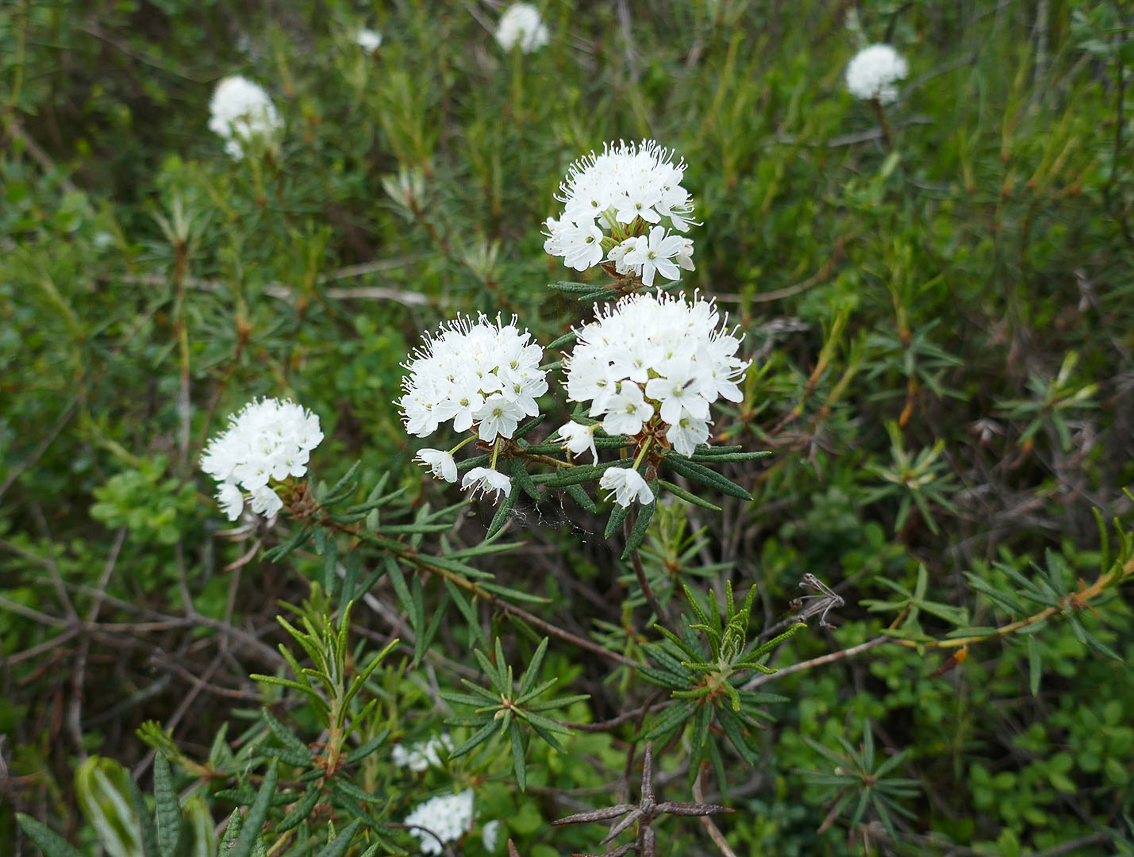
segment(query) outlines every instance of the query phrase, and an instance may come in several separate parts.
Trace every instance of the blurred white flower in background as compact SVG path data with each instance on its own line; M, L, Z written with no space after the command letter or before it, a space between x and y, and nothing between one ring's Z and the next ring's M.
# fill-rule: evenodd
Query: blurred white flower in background
M498 839L501 822L498 820L492 820L483 825L482 832L482 843L486 851L491 853L495 850Z
M219 482L217 499L229 520L235 521L244 509L245 499L242 489L250 493L252 511L271 519L282 508L283 502L268 483L305 475L310 453L324 438L318 416L289 400L266 398L248 404L230 420L229 428L211 441L201 458L202 470Z
M356 44L364 50L371 53L378 49L382 43L383 39L381 33L373 30L363 28L358 31L355 37Z
M885 44L874 44L860 51L848 64L845 77L848 90L854 97L865 100L876 100L883 105L897 100L898 91L895 85L896 81L904 79L908 72L908 63L892 46Z
M510 51L515 45L519 44L521 51L526 54L548 44L549 40L549 31L544 23L536 6L532 4L520 2L513 4L502 14L494 37L505 51Z
M272 141L283 124L270 97L261 86L241 76L232 76L223 79L218 83L210 102L209 129L225 140L225 150L233 159L240 160L243 156L245 146L257 139Z
M473 792L471 788L458 794L442 795L433 798L419 805L405 818L404 823L411 828L408 833L420 840L422 853L427 855L440 854L444 851L444 844L458 839L471 828L473 816Z
M399 768L408 768L412 771L418 773L423 772L430 767L441 767L441 761L438 751L443 750L450 753L453 748L453 741L447 732L424 741L408 745L398 744L393 749L393 761L395 766Z

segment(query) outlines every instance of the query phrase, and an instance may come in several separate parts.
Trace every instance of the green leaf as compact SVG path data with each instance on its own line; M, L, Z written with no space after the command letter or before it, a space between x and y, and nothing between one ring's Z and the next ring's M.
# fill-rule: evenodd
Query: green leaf
M81 853L60 836L37 820L22 813L17 813L17 822L26 835L42 850L45 857L84 857Z
M361 761L370 755L384 743L389 734L389 729L382 729L378 734L358 747L346 754L343 761L348 764L354 764Z
M200 795L191 795L185 802L183 809L186 822L182 835L182 857L218 857L218 842L214 820L208 806Z
M575 484L567 486L566 490L579 506L592 514L597 512L597 507L592 499L580 485Z
M335 839L329 842L323 849L319 851L316 857L342 857L351 844L353 838L361 823L361 819L355 819L338 833Z
M1027 644L1029 667L1029 684L1031 693L1035 698L1038 694L1042 677L1042 662L1038 643L1036 637L1027 637Z
M154 758L154 781L155 813L157 844L163 857L176 857L176 850L181 834L181 812L177 794L173 786L172 775L168 761L163 753L157 752Z
M486 741L497 728L497 722L491 719L488 723L461 745L454 749L450 754L450 759L456 759L470 752L478 746Z
M522 791L526 791L526 773L525 752L522 734L517 723L513 721L510 728L511 746L515 774L518 787Z
M522 697L532 690L538 677L539 671L548 646L549 638L544 637L539 644L532 656L521 680L517 696Z
M638 516L631 531L621 559L626 561L631 554L639 548L645 538L650 522L657 507L656 493L657 489L656 480L650 487L655 493L655 500L649 504L639 509Z
M604 537L610 539L621 526L628 514L630 509L629 505L624 507L615 503L614 505L605 528Z
M313 754L309 746L279 721L268 709L264 708L261 712L262 717L273 734L280 740L282 744L296 756L304 760L298 764L304 764L312 759Z
M80 805L96 833L105 851L112 857L140 857L145 853L141 821L135 809L131 789L133 783L125 769L116 761L91 755L76 771L75 788Z
M492 519L485 536L485 540L491 539L499 533L510 518L513 508L521 490L521 484L519 480L515 480L508 495L500 503Z
M751 500L752 496L749 492L717 473L702 465L691 461L671 452L665 459L666 464L675 472L693 481L715 489L725 494L747 500Z
M320 797L322 790L318 784L312 784L279 824L276 829L277 834L282 834L298 826L309 817Z
M337 572L338 558L338 550L337 541L331 536L327 540L322 554L324 559L323 587L328 596L333 595L338 578Z
M347 488L348 483L354 478L360 466L361 460L354 462L345 474L335 483L321 502L326 503L330 503L335 502L334 497Z
M262 784L253 803L244 819L241 832L232 848L230 857L250 857L255 843L262 838L261 833L272 800L275 796L275 790L278 779L278 761L272 758Z
M219 857L232 857L232 851L239 837L242 826L243 818L238 807L229 816L224 836L221 843L219 851Z
M265 552L263 556L263 561L272 563L277 562L284 558L307 542L312 536L312 528L308 527L304 527L295 533L283 543Z
M706 500L669 481L659 479L658 484L668 492L688 502L711 511L718 512L722 511L721 507L717 506Z

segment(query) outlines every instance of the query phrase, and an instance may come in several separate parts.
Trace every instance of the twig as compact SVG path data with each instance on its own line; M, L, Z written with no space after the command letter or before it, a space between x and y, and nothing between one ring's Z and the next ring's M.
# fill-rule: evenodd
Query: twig
M743 690L749 690L780 677L851 657L886 643L897 643L901 641L891 638L882 636L850 648L834 652L806 661L801 662L782 668L770 675L756 675L743 686Z
M824 281L830 276L837 261L841 258L847 242L852 236L844 236L837 239L831 256L823 267L811 277L799 283L770 292L751 296L748 300L752 303L760 303L769 302L792 296L802 292L815 285Z
M737 857L720 830L708 816L700 816L699 820L710 837L725 857ZM698 776L694 778L692 785L692 795L697 803L705 803L703 779L707 771L707 766L702 766Z

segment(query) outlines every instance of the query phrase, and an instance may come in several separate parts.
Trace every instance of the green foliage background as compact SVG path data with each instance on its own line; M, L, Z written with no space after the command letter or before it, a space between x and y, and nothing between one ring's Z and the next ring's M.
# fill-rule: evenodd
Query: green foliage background
M72 772L92 752L149 768L136 728L151 718L169 725L187 757L204 758L224 722L236 736L273 696L247 675L272 670L280 600L298 605L324 566L302 552L279 564L259 559L287 530L230 540L195 462L206 439L252 396L287 394L319 414L326 434L311 471L332 483L360 458L360 502L383 473L410 516L460 499L418 471L395 408L404 360L424 331L460 312L515 313L546 347L587 312L545 284L568 276L542 249L541 220L560 211L553 195L570 161L608 140L654 138L683 156L697 207L696 270L683 281L729 310L754 360L743 405L717 415L717 438L774 455L724 469L756 499L714 498L721 515L694 508L671 526L703 531L697 549L676 553L660 519L647 542L647 564L668 601L667 581L731 581L739 593L757 585L756 615L777 624L807 571L836 586L847 602L834 627L796 634L774 657L780 667L873 640L899 614L905 631L943 638L955 625L998 626L1017 618L973 587L967 572L1001 589L1035 563L1073 590L1108 566L1096 519L1129 518L1134 434L1131 10L1122 0L759 2L541 2L552 43L530 56L504 54L492 38L498 3L243 3L97 1L54 4L18 1L0 9L3 146L0 165L0 636L2 640L0 841L31 854L13 810L34 814L91 854L96 838L78 814ZM780 677L757 764L729 758L728 816L718 821L738 854L877 853L1050 853L1070 842L1083 854L1131 853L1132 687L1123 661L1091 651L1090 639L1128 659L1134 652L1128 602L1112 594L1071 624L1054 621L1032 636L973 645L961 667L929 677L948 651L892 645ZM477 560L502 583L550 599L539 615L633 657L639 653L619 540L603 541L601 519L567 503L520 514L507 537L526 546ZM615 796L634 725L604 733L576 732L563 752L532 744L527 792L516 791L507 759L476 787L483 820L500 817L525 856L598 848L593 828L550 829L550 820ZM440 629L429 679L403 646L382 668L383 715L399 741L435 734L444 718L432 689L457 689L477 635L461 624ZM267 87L287 126L278 153L232 162L206 126L213 85L237 72ZM847 760L871 742L919 787L897 801L912 813L895 839L843 809L830 751ZM543 670L591 700L571 703L562 720L609 720L651 691L623 670L608 672L556 639ZM888 40L908 57L911 73L885 120L843 91L842 70L857 48ZM387 577L372 584L386 614L355 608L354 632L384 646L401 607ZM522 663L536 647L503 613L482 610L481 623ZM664 853L696 854L712 848L694 819L663 827ZM449 534L454 548L478 544L492 512L474 505ZM394 787L391 819L401 820L419 789L445 789L446 773ZM236 807L237 767L206 790L216 821ZM273 709L311 741L319 734L312 713L289 705ZM384 44L370 56L352 41L360 25L382 31ZM425 605L439 610L444 588L426 579ZM569 413L549 398L552 425Z

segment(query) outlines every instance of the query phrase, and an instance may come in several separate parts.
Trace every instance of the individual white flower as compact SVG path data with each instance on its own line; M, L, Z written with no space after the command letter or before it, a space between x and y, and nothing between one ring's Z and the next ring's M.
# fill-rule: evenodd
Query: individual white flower
M707 442L709 435L708 420L697 419L686 413L667 429L665 436L679 454L689 456L693 454L697 446Z
M411 835L419 839L421 852L426 855L442 854L445 844L457 840L471 828L473 817L473 792L471 788L457 794L439 795L417 806L404 820Z
M442 479L448 482L455 482L457 477L457 469L455 461L450 452L428 448L419 449L416 458L429 467L434 477Z
M444 750L450 753L453 749L453 741L447 732L423 742L414 743L408 746L401 744L395 746L392 753L394 765L399 768L407 768L416 773L422 773L430 767L441 767L442 763L438 750Z
M599 307L595 320L576 331L576 346L565 361L568 400L590 404L589 415L600 420L606 433L637 435L644 430L659 433L681 454L688 455L709 437L710 407L720 397L736 403L743 398L738 384L750 364L736 357L741 341L727 331L727 317L722 320L713 303L695 296L690 303L683 296L666 296L659 293L630 295L613 306Z
M599 481L600 487L611 491L615 501L619 505L625 508L635 501L648 506L654 499L654 495L645 479L634 468L611 467L604 471Z
M482 831L482 841L485 851L490 853L495 851L498 839L501 822L498 820L493 820L484 824Z
M465 474L461 485L462 489L472 488L474 492L479 491L487 496L490 491L498 495L502 494L507 495L511 489L511 479L498 471L483 467L475 467Z
M356 33L355 40L357 45L367 52L372 53L378 49L382 43L383 39L382 34L373 30L363 28Z
M291 401L268 398L252 401L230 419L229 427L211 441L201 458L202 470L219 482L218 501L229 520L237 520L244 506L244 491L251 495L252 510L269 518L275 516L284 504L268 483L292 477L300 478L306 474L310 453L323 439L318 416Z
M895 85L896 81L904 79L909 71L907 61L889 44L874 44L858 52L848 65L845 74L846 84L850 93L857 98L865 100L876 100L881 104L891 103L897 99L898 91Z
M598 464L598 455L594 438L594 432L598 428L598 424L587 426L571 421L558 428L557 433L563 442L563 446L577 456L588 451L594 456L594 464Z
M641 270L643 284L648 287L652 286L655 272L659 272L669 280L677 280L680 275L676 265L670 260L678 255L691 242L681 236L668 234L663 226L654 226L650 231L648 237L644 235L636 237L634 247L624 255L623 262L626 266Z
M590 153L571 165L556 197L565 206L561 218L547 218L545 252L564 259L566 266L582 271L604 262L613 265L618 275L636 274L651 286L656 272L673 281L679 278L678 266L692 271L692 241L673 232L685 233L693 222L693 205L689 192L681 186L685 165L683 161L673 162L673 153L650 139L637 143L605 143L602 154Z
M495 35L496 40L505 51L510 51L515 45L519 44L521 51L526 54L548 44L549 40L549 32L540 15L538 8L530 3L518 2L511 5L500 18Z
M226 481L219 486L217 494L218 503L230 521L236 521L244 509L244 499L243 494L237 484Z
M281 120L271 99L261 86L241 76L230 76L219 82L210 101L210 116L208 128L226 140L225 151L237 161L242 158L245 145L258 138L272 140L281 127Z
M532 341L529 331L520 332L515 325L515 316L507 325L498 317L494 323L482 314L475 321L465 316L442 325L435 337L427 336L425 344L405 366L409 373L403 380L404 395L397 403L401 409L407 433L423 437L429 435L442 424L451 420L456 431L463 432L475 428L481 440L491 444L498 437L511 438L521 419L539 414L536 398L547 391L546 372L539 369L544 350Z
M636 435L641 431L643 426L654 414L654 407L645 401L642 389L638 384L628 380L620 385L619 393L611 397L606 404L606 415L602 425L605 432L610 435Z

